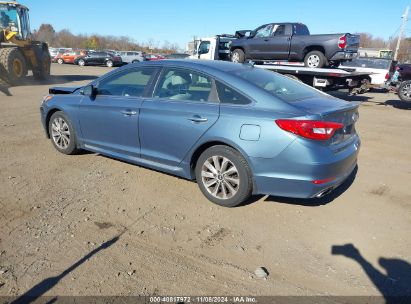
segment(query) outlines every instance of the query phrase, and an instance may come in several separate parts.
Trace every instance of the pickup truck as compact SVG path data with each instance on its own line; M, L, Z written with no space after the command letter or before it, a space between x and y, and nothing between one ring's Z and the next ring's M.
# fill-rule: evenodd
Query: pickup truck
M305 66L312 68L321 68L325 66L338 66L340 62L350 60L356 57L359 45L359 36L348 34L331 34L311 35L306 25L299 23L271 23L260 26L253 31L236 31L237 40L232 41L230 48L231 54L231 61L241 63L248 59L256 62L273 61L289 61L304 62Z

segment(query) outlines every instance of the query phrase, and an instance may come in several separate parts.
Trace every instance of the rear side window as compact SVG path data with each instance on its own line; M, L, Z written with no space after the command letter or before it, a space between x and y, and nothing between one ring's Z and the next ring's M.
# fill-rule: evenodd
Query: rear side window
M135 69L125 71L121 73L116 74L100 82L98 86L98 95L124 96L127 97L139 97L143 96L146 87L149 83L156 71L156 68L148 67L143 68Z
M233 71L233 74L257 86L283 101L290 102L311 98L324 96L320 92L306 85L302 84L297 81L270 71L252 67L252 68Z
M221 104L230 104L241 105L250 104L251 100L235 90L225 85L218 81L216 81L216 86L219 99Z
M295 24L294 27L294 35L310 35L310 33L307 27L303 24Z

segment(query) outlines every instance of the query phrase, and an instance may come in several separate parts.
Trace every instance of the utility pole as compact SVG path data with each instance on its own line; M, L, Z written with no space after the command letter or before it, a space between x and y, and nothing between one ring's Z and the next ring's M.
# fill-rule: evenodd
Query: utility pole
M402 22L400 30L396 47L394 58L394 60L397 60L398 58L398 54L400 47L401 39L402 39L405 27L408 20L409 8L409 6L407 6L404 14L402 17Z

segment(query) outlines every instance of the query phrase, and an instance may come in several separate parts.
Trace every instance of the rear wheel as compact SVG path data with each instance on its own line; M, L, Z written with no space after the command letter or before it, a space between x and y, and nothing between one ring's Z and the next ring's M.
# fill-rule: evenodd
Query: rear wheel
M53 113L49 121L49 132L50 138L55 148L60 152L69 155L78 153L75 131L70 121L65 113L61 111L56 111L58 112Z
M5 75L9 84L14 85L20 84L26 75L27 75L28 69L26 61L23 55L18 48L14 47L6 48L0 50L0 65L2 65L4 69Z
M50 72L51 60L49 55L48 52L46 52L42 51L39 62L38 63L38 67L33 69L33 75L35 79L40 80L45 80L50 77Z
M106 66L109 67L113 67L113 61L111 60L107 60L106 62Z
M61 58L60 57L57 61L58 64L64 64L64 60Z
M232 52L231 57L231 61L235 63L244 63L245 59L245 55L243 50L239 49L236 49Z
M304 59L304 63L306 67L315 68L320 68L324 67L327 63L327 60L324 54L320 51L312 51L308 53L307 53Z
M79 59L78 61L78 65L81 66L85 66L86 64L86 63L84 59Z
M252 188L252 180L251 171L244 157L237 151L229 146L218 145L210 148L202 153L197 162L195 172L198 185L203 194L211 201L219 205L227 207L233 207L242 203L251 196Z
M411 102L411 80L407 81L403 81L399 87L398 92L399 97L402 101L407 102Z

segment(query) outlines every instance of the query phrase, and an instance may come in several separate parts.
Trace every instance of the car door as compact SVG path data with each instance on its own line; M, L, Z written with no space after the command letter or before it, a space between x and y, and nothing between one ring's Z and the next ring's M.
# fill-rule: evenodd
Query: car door
M81 134L82 140L88 149L99 152L118 155L118 156L139 157L140 151L139 134L138 129L140 108L148 88L158 69L154 67L140 67L121 71L101 80L97 85L97 95L94 97L84 96L80 104L79 115L79 123L81 127Z
M289 56L290 47L291 41L291 27L292 26L288 27L284 24L273 24L272 32L270 36L264 38L261 47L262 58L268 60L288 60Z
M176 166L182 161L189 150L217 120L219 116L219 106L216 92L214 82L211 78L199 72L189 69L169 67L164 69L159 79L152 99L144 102L141 108L140 115L139 126L141 149L141 157L147 160L153 161L171 166Z
M266 24L257 29L256 30L253 37L248 39L247 42L248 52L250 55L251 59L265 59L267 43L272 33L273 29L273 24Z

